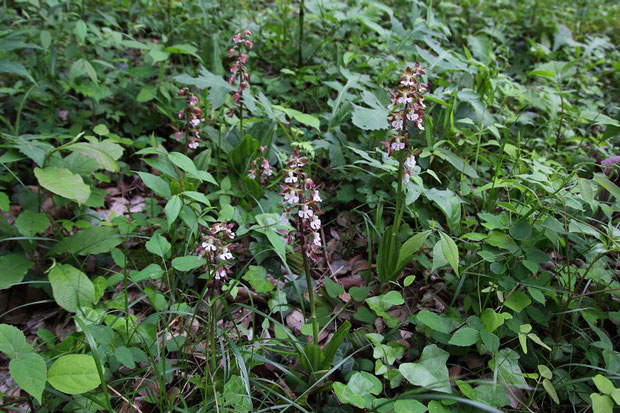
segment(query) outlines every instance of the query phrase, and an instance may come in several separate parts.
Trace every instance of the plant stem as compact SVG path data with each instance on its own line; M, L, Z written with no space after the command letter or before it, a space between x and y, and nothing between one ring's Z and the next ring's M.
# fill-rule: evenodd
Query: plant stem
M318 322L316 316L316 311L313 288L312 285L312 279L310 270L310 266L307 255L304 248L306 244L305 243L305 237L301 237L302 243L302 254L304 269L306 277L307 287L310 306L311 317L310 318L312 323L313 333L313 343L318 346Z
M298 56L298 67L301 68L303 63L302 54L302 47L304 36L304 0L300 0L299 21L299 33Z

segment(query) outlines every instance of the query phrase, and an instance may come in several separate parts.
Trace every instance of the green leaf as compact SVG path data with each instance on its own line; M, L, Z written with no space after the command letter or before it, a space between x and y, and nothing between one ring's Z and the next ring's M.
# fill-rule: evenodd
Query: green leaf
M327 293L331 298L335 298L341 295L345 292L344 287L340 284L335 282L328 278L325 278L325 288Z
M247 394L244 382L240 376L233 375L224 386L223 397L225 406L231 407L230 411L242 413L246 413L252 410L252 403L249 395Z
M511 236L515 239L521 241L529 239L532 233L532 229L530 224L526 221L521 221L512 225L509 231Z
M178 195L173 195L167 203L164 210L167 220L168 228L172 225L177 218L180 212L183 203L181 199Z
M613 413L614 402L609 396L605 395L601 395L597 393L592 393L590 396L592 401L592 405L593 413Z
M449 163L459 171L463 173L472 178L476 179L479 177L475 169L471 166L467 164L465 160L460 157L452 152L446 149L442 148L438 148L435 150L435 154Z
M48 381L55 389L67 394L79 394L87 392L96 388L100 384L100 380L94 358L90 355L78 354L60 356L50 367L48 373Z
M444 333L448 334L449 330L440 316L437 314L427 310L421 310L416 316L417 321L429 327L434 330Z
M397 268L396 271L399 272L410 262L412 258L420 249L423 246L431 232L430 230L427 230L414 235L405 242L401 247L399 252Z
M344 404L351 404L361 409L365 407L366 403L363 397L355 393L346 385L342 383L338 382L333 382L333 389L340 402Z
M140 103L147 102L152 100L157 97L157 92L156 88L150 85L146 85L141 88L141 89L136 98L136 101Z
M381 381L376 377L372 374L367 372L361 371L363 372L355 372L351 377L347 385L355 394L364 395L369 394L378 395L383 389Z
M161 196L165 199L169 199L172 195L168 184L160 177L149 173L143 172L138 172L138 174L141 178L147 187L157 194Z
M479 333L476 329L469 327L463 327L458 330L454 334L449 341L449 344L453 345L466 347L474 344L478 341L479 337Z
M481 314L481 320L487 331L492 332L502 325L506 319L512 318L513 317L506 313L497 314L494 310L490 308L486 308Z
M35 168L34 173L40 185L46 189L53 193L82 204L86 202L90 196L91 190L89 186L85 184L81 176L74 174L67 169L51 167L46 169Z
M389 125L387 119L389 112L386 108L367 108L353 104L352 119L353 124L363 130L377 130L388 129Z
M351 323L348 321L343 322L338 329L324 349L323 353L324 359L322 368L327 370L330 369L334 358L339 347L347 336L349 331L351 327Z
M615 389L615 387L611 381L611 380L600 374L595 375L592 379L598 390L602 393L610 396Z
M147 279L160 279L163 275L163 271L161 267L157 264L149 264L147 267L138 272L133 272L129 275L132 282L138 282L143 281Z
M195 173L198 171L194 163L190 158L185 155L181 153L175 152L167 154L170 161L182 170L186 172Z
M505 306L511 309L516 312L520 312L532 302L530 298L526 294L519 290L514 290L508 297L504 303Z
M236 90L229 83L220 76L213 74L204 67L200 69L198 77L193 78L186 74L184 74L174 77L174 81L187 85L193 85L200 89L209 89L209 100L211 104L216 109L223 105L226 101L226 97L230 92L234 92Z
M19 232L23 235L27 237L31 237L38 233L44 232L49 226L49 220L46 214L42 213L36 213L29 210L24 210L18 217L15 221L15 225Z
M312 115L301 112L294 109L288 108L278 105L272 105L272 108L283 112L290 118L294 119L300 123L315 128L316 130L320 130L320 120L316 117Z
M440 238L440 243L444 257L445 257L457 276L459 275L459 255L458 248L455 242L446 234L442 232L439 232Z
M0 324L0 352L4 353L10 360L33 351L32 345L27 342L22 331L11 325L5 324Z
M29 260L21 254L8 254L0 257L0 290L9 288L14 285L22 281L29 268L33 265L33 262Z
M498 352L497 356L489 361L489 366L492 370L502 382L508 385L514 385L518 387L523 387L527 385L518 362L519 356L517 352L509 348L503 348Z
M423 387L427 389L447 393L452 393L448 371L446 364L449 354L435 345L436 344L432 344L425 347L419 360L417 363L404 363L399 366L399 371L407 381L414 385Z
M80 142L67 146L66 149L76 152L93 159L103 168L111 172L118 172L120 169L116 161L122 154L124 150L121 146L108 140L101 142L88 142L90 143Z
M273 290L274 286L267 280L267 271L264 267L258 266L250 266L247 271L242 278L250 284L254 290L258 293L267 292Z
M424 413L429 409L425 405L416 400L412 399L406 400L396 400L394 404L394 413Z
M77 312L80 307L90 307L95 299L95 289L93 284L89 278L82 272L76 268L70 265L57 263L50 271L48 277L52 287L53 296L58 305L69 312Z
M545 378L542 383L543 387L550 396L552 399L556 404L560 404L559 398L555 389L552 383L549 379Z
M167 255L171 248L171 245L168 240L159 234L154 234L150 239L150 240L146 242L145 247L150 253L155 254L163 258Z
M106 226L95 226L78 231L73 235L62 240L52 249L51 253L60 253L65 251L79 255L100 254L109 252L124 241L118 232L117 228Z
M130 369L135 369L136 365L133 354L127 347L123 346L118 346L114 351L114 357L121 363L125 366Z
M78 43L83 44L88 30L86 25L84 21L80 19L76 23L73 32L76 36Z
M404 300L398 291L391 291L383 295L368 298L366 301L370 308L380 317L382 317L387 325L392 328L398 324L398 319L386 312L393 306L404 304Z
M202 266L206 264L206 260L203 258L195 256L186 256L182 257L177 257L172 260L172 264L173 268L177 269L177 270L186 272L193 270Z
M26 68L20 63L12 62L5 59L0 59L0 73L6 73L15 74L26 78L32 82L32 83L36 83L34 79Z
M9 371L11 376L21 389L32 395L40 404L47 377L47 367L44 359L39 354L33 353L21 354L18 358L13 359L9 364Z
M108 136L110 132L108 128L105 124L98 124L93 128L93 132L98 135L103 136Z

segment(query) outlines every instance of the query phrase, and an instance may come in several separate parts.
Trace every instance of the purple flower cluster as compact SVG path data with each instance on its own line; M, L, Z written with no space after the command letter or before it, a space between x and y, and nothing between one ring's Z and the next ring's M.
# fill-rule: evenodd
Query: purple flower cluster
M283 173L284 183L281 187L283 199L283 212L281 224L286 225L289 216L294 220L296 228L295 234L286 234L290 244L296 236L301 242L302 250L309 258L318 259L322 243L320 234L321 222L318 216L322 213L320 206L322 199L316 185L302 169L306 162L306 157L299 157L298 152L294 150L291 158L287 160Z
M265 146L260 146L257 151L258 151L258 156L252 161L251 165L251 169L248 170L248 176L252 179L259 179L260 185L265 185L270 177L274 175L274 170L267 159L266 154L268 148Z
M200 130L199 126L204 120L201 109L198 106L198 98L190 92L188 88L184 88L179 91L178 96L185 98L186 106L178 113L178 118L183 120L182 129L174 134L175 138L180 142L183 138L187 138L187 147L192 150L197 149L200 138Z
M202 234L201 241L196 250L197 256L206 258L208 268L214 275L215 280L227 279L227 274L231 273L233 257L231 251L236 245L230 241L235 238L235 234L232 230L234 223L226 223L214 222L206 232Z
M390 112L388 116L388 121L391 127L394 132L390 141L385 141L381 142L390 157L396 152L403 150L407 153L404 164L404 173L403 178L404 182L408 182L416 163L415 157L411 152L408 137L408 132L410 123L420 130L424 130L424 110L426 107L424 103L424 95L427 91L428 85L420 80L425 73L424 68L420 66L420 63L416 62L413 68L407 67L405 71L400 77L399 86L397 90L390 90L391 102L389 106Z
M230 67L230 75L227 81L231 84L235 84L238 83L237 91L233 94L233 101L237 106L242 107L241 99L242 93L245 90L249 87L249 74L246 66L248 58L247 53L252 47L253 43L251 40L252 33L247 29L233 36L232 40L234 44L232 48L228 50L228 56L235 58ZM235 111L231 109L227 114L232 117Z

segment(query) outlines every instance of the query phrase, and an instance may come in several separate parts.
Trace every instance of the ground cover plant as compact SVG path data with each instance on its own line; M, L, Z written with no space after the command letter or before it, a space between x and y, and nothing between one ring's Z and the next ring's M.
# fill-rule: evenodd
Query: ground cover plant
M611 412L620 407L620 275L619 37L620 5L610 1L422 1L416 0L130 1L18 0L0 5L0 411L52 412L597 412Z

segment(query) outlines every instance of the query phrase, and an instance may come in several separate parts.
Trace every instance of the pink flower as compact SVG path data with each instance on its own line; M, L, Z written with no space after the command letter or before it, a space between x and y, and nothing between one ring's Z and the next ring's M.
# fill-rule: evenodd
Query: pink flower
M241 97L241 94L239 92L235 92L233 95L233 101L239 101Z
M243 41L242 37L238 34L237 34L233 36L232 39L234 43L239 43L243 42Z
M184 111L185 110L181 109L178 115L178 118L181 119L184 117Z
M235 83L236 80L235 75L231 75L228 79L228 82L232 84Z
M303 208L298 211L298 215L303 219L305 219L309 218L313 216L314 212L311 208L310 210L307 205L303 205Z
M298 202L299 202L299 196L294 192L288 192L284 194L284 203L295 204Z
M315 230L319 230L321 225L321 220L315 215L314 214L310 223L310 227Z
M244 32L242 32L245 37L248 37L252 35L252 32L250 30L246 29L244 30L242 31Z
M241 64L246 64L248 59L247 55L243 53L241 54L240 54L239 58L239 62L243 63Z
M313 243L316 247L320 247L322 246L320 234L318 232L314 232L314 236Z
M246 40L245 42L245 46L250 49L252 48L253 44L253 42L249 40Z
M189 104L192 105L192 106L197 104L199 100L198 99L195 95L192 95L190 99Z
M322 202L322 199L318 190L313 190L312 193L312 198L314 202Z
M415 156L413 155L409 155L405 162L406 166L410 168L414 168L416 164Z
M235 55L235 47L234 47L228 50L228 56L231 57Z
M395 151L404 149L405 147L405 143L400 141L401 140L397 138L391 145L391 149Z
M288 175L285 179L285 183L296 183L298 180L299 179L295 176L294 175L293 171L289 171L288 174Z

